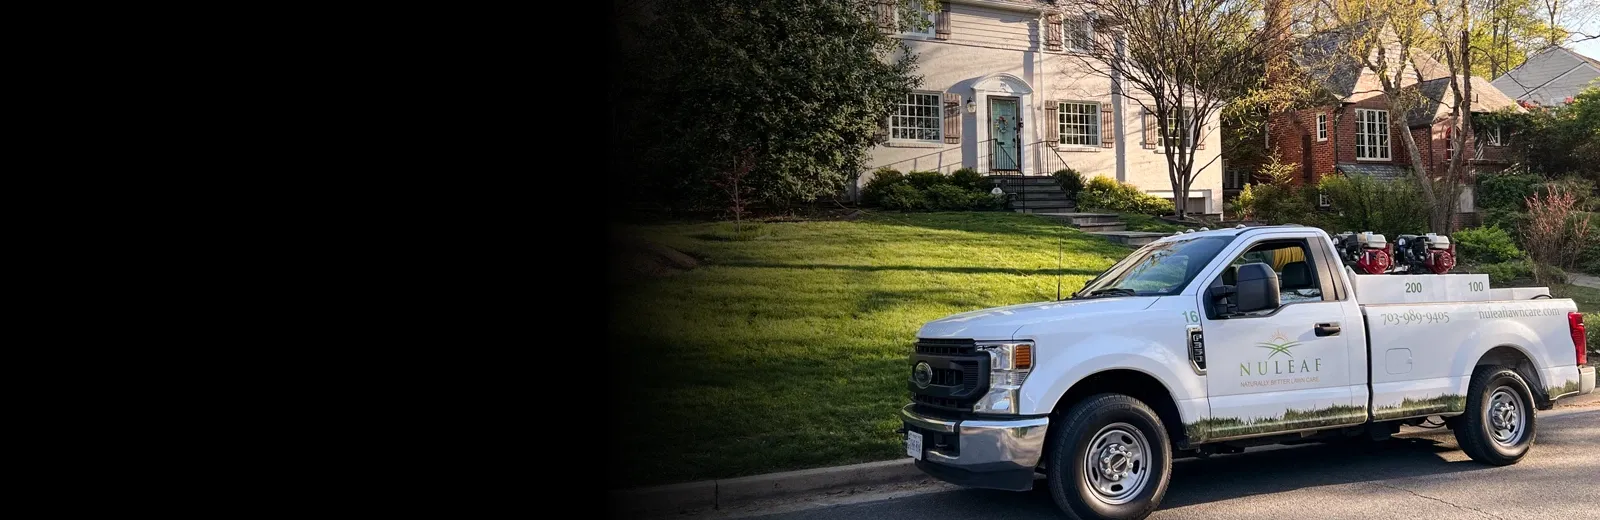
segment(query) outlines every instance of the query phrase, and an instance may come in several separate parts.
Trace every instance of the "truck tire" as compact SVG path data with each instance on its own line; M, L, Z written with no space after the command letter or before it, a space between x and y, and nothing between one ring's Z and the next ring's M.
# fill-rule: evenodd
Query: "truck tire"
M1049 490L1058 507L1071 516L1083 519L1143 519L1157 509L1167 489L1171 472L1172 454L1167 433L1158 415L1145 404L1130 396L1118 394L1097 394L1082 401L1068 409L1059 431L1052 432L1045 470Z
M1524 379L1514 371L1502 366L1479 366L1474 372L1468 390L1465 413L1454 422L1453 433L1459 445L1470 458L1481 463L1498 466L1515 464L1526 454L1533 444L1536 432L1536 425L1532 395Z

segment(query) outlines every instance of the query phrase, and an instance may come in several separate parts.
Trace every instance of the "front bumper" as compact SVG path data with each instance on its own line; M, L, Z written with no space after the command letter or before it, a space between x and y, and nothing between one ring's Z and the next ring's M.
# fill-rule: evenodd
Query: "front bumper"
M1589 394L1594 392L1596 385L1596 367L1592 366L1579 367L1580 383L1579 394Z
M1035 471L1043 451L1049 420L1047 416L1006 419L979 419L951 420L923 415L914 411L911 404L901 410L902 421L907 429L922 433L924 438L945 439L941 442L924 440L924 458L915 464L918 468L932 476L955 484L974 487L1021 491L1031 490Z

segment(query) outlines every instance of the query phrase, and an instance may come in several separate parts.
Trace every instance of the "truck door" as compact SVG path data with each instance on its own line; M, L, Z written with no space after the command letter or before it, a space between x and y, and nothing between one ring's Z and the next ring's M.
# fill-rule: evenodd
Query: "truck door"
M1199 293L1207 367L1206 376L1211 416L1190 433L1206 440L1245 437L1339 425L1362 424L1367 418L1365 395L1356 396L1351 388L1351 346L1365 348L1360 315L1348 316L1348 297L1336 277L1337 261L1313 238L1268 235L1251 240L1204 287L1232 284L1238 265L1259 262L1269 265L1279 275L1281 306L1244 315L1220 316L1203 290Z

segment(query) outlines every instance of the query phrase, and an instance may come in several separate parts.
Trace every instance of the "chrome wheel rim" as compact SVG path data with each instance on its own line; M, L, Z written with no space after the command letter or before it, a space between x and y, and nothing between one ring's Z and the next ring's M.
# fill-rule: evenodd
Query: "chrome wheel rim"
M1489 434L1496 444L1507 447L1514 446L1521 441L1526 431L1527 415L1522 402L1510 387L1500 387L1494 391L1484 408L1485 426Z
M1142 491L1149 481L1150 467L1149 441L1136 427L1126 423L1114 423L1103 428L1093 436L1087 448L1083 470L1087 482L1099 501L1112 505L1118 505L1130 502Z

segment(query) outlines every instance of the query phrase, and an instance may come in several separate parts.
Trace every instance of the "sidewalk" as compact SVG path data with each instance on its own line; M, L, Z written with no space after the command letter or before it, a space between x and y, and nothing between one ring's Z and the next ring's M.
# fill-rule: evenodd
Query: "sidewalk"
M1568 281L1575 285L1596 289L1600 289L1600 277L1591 276L1579 273L1568 273Z

